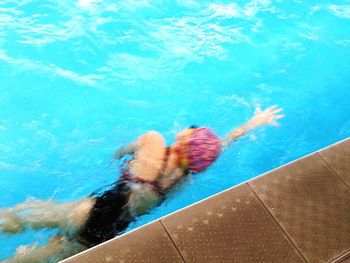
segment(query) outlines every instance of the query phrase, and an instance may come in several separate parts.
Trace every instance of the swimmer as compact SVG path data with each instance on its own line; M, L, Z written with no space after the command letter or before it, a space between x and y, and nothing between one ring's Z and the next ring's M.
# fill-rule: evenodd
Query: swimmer
M205 170L216 160L220 153L234 141L248 132L260 126L267 125L278 125L277 120L285 116L280 114L283 109L273 106L263 111L258 109L254 115L249 121L237 128L221 139L209 128L192 126L177 134L176 140L170 147L166 147L164 138L158 133L154 131L147 132L136 139L136 141L125 146L116 151L114 159L121 160L128 156L132 157L121 167L121 177L106 190L101 193L94 193L80 200L66 203L62 203L51 200L45 201L31 199L14 207L0 209L0 231L9 234L20 233L30 228L35 230L44 228L51 229L59 228L59 233L53 237L43 246L34 245L18 247L13 257L2 262L16 262L36 263L43 262L57 262L110 239L124 231L135 218L148 212L162 202L169 191L183 178L189 174L199 173Z

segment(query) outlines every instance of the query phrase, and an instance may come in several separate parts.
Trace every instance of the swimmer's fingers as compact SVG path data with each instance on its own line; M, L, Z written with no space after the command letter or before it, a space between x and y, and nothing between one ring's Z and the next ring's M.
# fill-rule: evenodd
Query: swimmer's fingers
M261 107L256 107L255 111L255 115L262 114L270 115L274 115L282 111L283 110L282 108L278 108L278 106L276 105L274 105L268 108L263 111L259 108Z
M272 114L274 115L282 111L284 109L282 108L278 108L278 106L276 105L274 105L270 107L265 110L266 113Z
M276 115L279 113L284 110L282 109L284 108L277 108L277 105L275 105L271 107L266 110L265 111L266 114L271 116L275 119L279 119L284 117L284 115Z
M267 125L278 126L276 120L280 119L284 117L284 115L282 114L276 115L279 113L283 110L282 108L278 108L277 104L272 106L262 111L257 106L254 116L248 121L247 125L249 130L253 129L259 126Z
M279 106L276 105L274 105L264 110L264 112L269 113L267 112L272 112Z
M283 114L279 115L275 115L274 118L276 120L278 120L283 118L286 116Z
M272 110L272 114L275 115L283 110L282 108L278 108L274 110Z
M285 117L285 115L274 115L273 117L269 122L270 125L273 126L277 127L281 125L281 124L276 121Z
M255 108L255 114L262 112L261 108L258 104Z

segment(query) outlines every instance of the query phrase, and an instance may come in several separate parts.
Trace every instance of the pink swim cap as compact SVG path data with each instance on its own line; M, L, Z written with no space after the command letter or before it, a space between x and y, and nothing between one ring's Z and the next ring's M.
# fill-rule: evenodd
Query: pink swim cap
M221 151L221 141L213 131L208 128L204 127L192 129L188 136L187 143L182 146L178 151L180 155L181 163L185 165L190 171L197 173L204 171L207 168L216 160L219 155Z

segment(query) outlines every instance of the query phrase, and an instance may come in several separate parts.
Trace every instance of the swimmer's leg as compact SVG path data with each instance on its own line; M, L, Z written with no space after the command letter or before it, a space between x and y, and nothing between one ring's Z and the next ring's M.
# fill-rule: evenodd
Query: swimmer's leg
M164 158L166 151L166 147L164 138L158 133L154 131L151 131L139 137L136 142L137 150L135 155L135 159L130 163L130 169L132 174L144 180L153 181L157 180L160 174L164 162Z
M0 212L0 232L11 233L15 233L22 232L24 229L22 225L18 220L16 216L12 211L12 209L2 209Z
M60 235L57 235L49 240L47 244L41 247L37 247L36 245L28 246L22 246L17 249L15 255L12 257L2 262L7 263L38 263L57 262L74 255L87 249L88 248L74 240L70 240Z
M12 208L2 209L0 211L0 231L7 233L16 233L21 232L28 228L36 229L47 228L59 228L64 232L68 234L74 234L86 221L90 210L95 202L90 198L86 198L81 200L67 203L61 203L51 200L45 201L34 199L30 199Z

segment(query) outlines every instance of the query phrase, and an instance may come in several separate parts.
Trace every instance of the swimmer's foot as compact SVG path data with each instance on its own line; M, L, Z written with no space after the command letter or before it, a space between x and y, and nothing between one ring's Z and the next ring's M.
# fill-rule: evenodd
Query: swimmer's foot
M17 216L9 211L0 211L0 232L9 233L17 233L23 231L23 227L20 223L16 217Z
M22 257L27 255L34 251L34 250L38 248L38 245L36 244L32 245L25 245L19 246L16 250L15 257Z
M33 258L33 253L35 253L37 248L38 248L37 244L33 244L35 245L30 245L20 246L17 248L14 256L5 260L6 261L0 261L0 263L28 263L39 262L38 260L35 260L34 256ZM40 261L40 262L44 262L45 261Z

